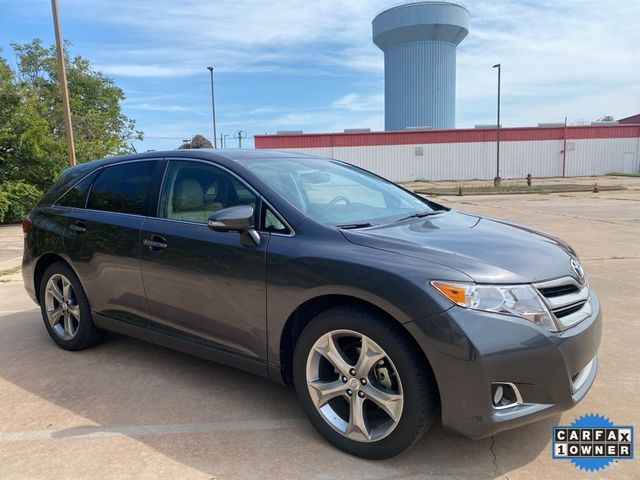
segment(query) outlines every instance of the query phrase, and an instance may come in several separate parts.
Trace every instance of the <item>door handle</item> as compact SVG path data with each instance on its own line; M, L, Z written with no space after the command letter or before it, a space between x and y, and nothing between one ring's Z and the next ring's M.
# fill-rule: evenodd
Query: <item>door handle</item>
M78 221L70 225L69 226L70 230L71 230L77 233L82 233L86 231L86 229L85 225L81 222Z
M148 247L151 252L156 252L163 249L167 248L166 240L162 237L157 235L153 235L149 238L143 240L143 245Z

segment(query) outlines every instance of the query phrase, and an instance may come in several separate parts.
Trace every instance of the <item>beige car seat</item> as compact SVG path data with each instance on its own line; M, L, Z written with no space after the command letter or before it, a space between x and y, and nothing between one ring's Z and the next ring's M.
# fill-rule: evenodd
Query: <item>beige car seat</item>
M207 223L209 216L216 211L222 208L222 204L218 202L208 202L205 204L205 197L203 188L200 182L193 178L183 178L176 182L173 198L172 207L169 218L203 223Z

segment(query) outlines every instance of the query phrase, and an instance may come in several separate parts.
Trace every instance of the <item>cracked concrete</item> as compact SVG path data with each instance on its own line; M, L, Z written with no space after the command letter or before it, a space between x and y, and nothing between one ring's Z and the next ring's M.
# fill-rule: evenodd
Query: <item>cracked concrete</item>
M638 425L637 400L640 396L640 331L638 325L640 254L640 190L536 196L442 197L441 202L460 209L528 224L564 238L576 248L604 307L605 319L599 374L591 391L579 405L561 415L479 441L445 436L438 422L410 452L388 461L370 462L349 456L329 446L305 420L292 390L223 366L117 335L96 348L76 353L60 351L47 337L37 308L24 293L19 272L0 277L0 464L0 478L22 479L85 478L276 479L495 479L582 479L588 476L566 461L552 461L550 449L551 425L571 423L578 415L594 412L610 417L615 423ZM0 227L0 261L9 261L0 270L17 266L23 236L19 226ZM638 460L619 462L590 477L608 479L640 479Z
M489 448L493 459L494 469L494 476L497 476L499 471L497 457L496 453L494 449L495 445L495 437L493 436L492 435L490 439L491 441Z

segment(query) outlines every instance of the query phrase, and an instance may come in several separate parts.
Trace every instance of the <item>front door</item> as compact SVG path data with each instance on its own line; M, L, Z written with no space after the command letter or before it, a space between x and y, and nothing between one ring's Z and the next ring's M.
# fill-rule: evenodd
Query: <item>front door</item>
M264 236L259 245L243 241L239 232L217 232L208 228L207 220L212 213L223 208L240 205L258 206L258 198L247 186L231 173L209 162L190 160L170 160L160 194L157 218L148 218L143 225L141 240L142 271L150 316L150 335L154 342L211 357L220 361L236 361L243 358L259 367L266 360L266 276L265 255L268 236ZM201 350L208 348L213 354L208 355Z

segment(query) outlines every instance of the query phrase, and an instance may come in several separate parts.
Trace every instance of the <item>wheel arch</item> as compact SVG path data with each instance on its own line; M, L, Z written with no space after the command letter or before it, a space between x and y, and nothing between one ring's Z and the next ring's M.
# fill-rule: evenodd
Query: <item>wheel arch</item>
M437 386L437 382L427 355L410 332L404 327L402 323L387 311L379 306L357 297L341 294L325 294L307 300L295 309L287 319L282 330L280 340L280 357L282 381L286 384L291 384L293 380L293 355L298 338L307 325L322 312L338 306L350 306L368 311L380 315L396 325L402 330L407 339L411 342L422 357L425 367L433 377Z
M37 301L40 303L40 286L44 273L48 267L54 263L59 262L64 263L75 272L75 270L67 260L62 255L50 252L39 257L34 267L33 282L34 289Z

